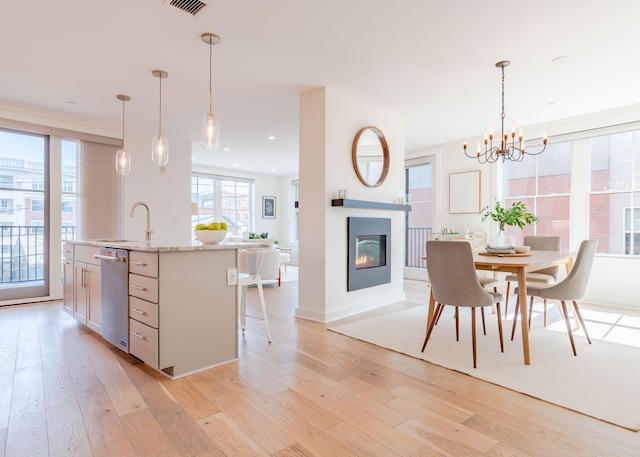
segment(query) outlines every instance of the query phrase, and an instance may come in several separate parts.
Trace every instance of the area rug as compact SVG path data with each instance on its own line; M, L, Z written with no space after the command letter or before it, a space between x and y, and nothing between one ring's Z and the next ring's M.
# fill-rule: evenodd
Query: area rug
M578 356L573 355L567 333L546 329L535 319L530 332L531 366L524 365L519 322L515 340L510 341L511 321L504 321L505 353L500 352L496 317L487 312L487 336L483 335L479 313L477 321L477 368L473 369L471 339L470 310L461 308L460 341L456 342L452 307L448 307L436 327L424 353L420 352L424 339L427 310L425 305L328 328L329 330L445 367L616 425L634 431L640 430L640 349L629 346L592 339L590 346L580 332L575 335Z

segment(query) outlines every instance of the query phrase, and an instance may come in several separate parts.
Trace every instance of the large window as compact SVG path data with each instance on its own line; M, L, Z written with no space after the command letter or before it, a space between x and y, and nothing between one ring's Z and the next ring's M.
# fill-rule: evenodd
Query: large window
M192 177L191 185L192 205L192 226L201 223L209 224L214 221L225 222L231 235L238 236L252 231L253 209L253 181L247 179L219 176L200 173L194 173Z
M407 212L407 223L405 267L425 267L424 257L426 242L433 227L433 168L430 157L409 161L405 168L406 198L411 207L411 211Z
M526 204L528 209L537 216L540 222L526 227L522 230L515 228L508 229L509 233L516 238L516 243L522 243L524 235L538 235L561 236L561 249L565 250L569 249L570 231L570 204L572 157L572 142L560 142L549 145L543 153L537 156L531 155L526 156L522 162L505 162L505 206L511 206L513 202L520 201Z
M640 130L597 136L589 139L590 164L589 231L590 238L598 240L598 252L619 255L640 255Z

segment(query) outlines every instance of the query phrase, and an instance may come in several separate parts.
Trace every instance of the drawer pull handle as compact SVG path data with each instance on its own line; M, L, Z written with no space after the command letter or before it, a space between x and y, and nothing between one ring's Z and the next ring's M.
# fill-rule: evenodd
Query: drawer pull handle
M146 341L147 339L147 337L139 334L140 333L135 332L131 332L133 336L137 337L138 338Z
M138 314L142 315L147 316L147 313L139 310L140 309L132 308L131 311Z
M144 287L139 286L135 285L131 285L131 288L142 291L146 291L148 290Z
M140 262L130 261L130 264L138 266L149 266L146 263L142 262Z

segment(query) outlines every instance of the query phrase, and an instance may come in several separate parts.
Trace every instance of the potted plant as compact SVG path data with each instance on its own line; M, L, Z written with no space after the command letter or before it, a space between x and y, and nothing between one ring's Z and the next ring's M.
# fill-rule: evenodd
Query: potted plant
M505 231L505 226L517 226L522 229L527 225L538 222L538 218L527 210L526 205L519 201L515 201L510 208L504 208L498 201L492 211L489 206L482 209L482 222L489 218L499 223L499 231L497 235L492 241L489 247L500 248L510 248L515 247L515 239Z

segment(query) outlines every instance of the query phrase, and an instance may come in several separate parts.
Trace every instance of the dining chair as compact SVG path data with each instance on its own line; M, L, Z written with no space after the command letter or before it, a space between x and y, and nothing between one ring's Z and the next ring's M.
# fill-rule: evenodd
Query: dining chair
M501 351L504 351L500 303L503 297L500 293L488 291L481 285L476 273L471 246L467 243L463 243L456 241L433 241L426 242L426 255L428 259L428 272L431 284L432 293L437 305L433 316L428 326L422 350L424 352L439 315L445 305L456 306L456 328L458 324L458 307L468 307L471 311L473 362L474 369L477 367L476 342L476 308L497 305L497 317Z
M262 312L262 322L265 326L268 343L272 342L269 328L263 289L261 273L265 263L269 262L268 257L271 255L269 251L273 251L278 256L276 261L279 266L279 253L275 250L251 248L253 249L243 249L238 252L239 259L238 264L243 266L240 268L247 270L238 273L237 284L237 292L238 314L239 325L243 335L245 334L246 322L246 295L248 286L253 285L257 286Z
M525 236L523 242L524 245L529 247L533 250L560 251L561 245L561 238L558 236ZM557 280L559 270L559 266L555 266L527 273L527 283L553 285ZM516 274L510 274L505 277L506 285L506 294L504 320L506 320L508 311L509 297L511 282L517 282L518 279ZM543 300L544 308L544 325L546 328L547 320L547 299ZM533 297L531 297L529 308L529 326L531 318L533 306ZM514 314L514 322L517 318L519 309L519 303L517 299Z
M575 264L565 279L553 285L527 283L526 288L526 294L532 296L539 297L545 299L554 299L560 301L569 337L574 355L577 355L573 334L566 305L566 301L572 301L575 315L578 319L584 331L588 343L592 344L581 313L579 308L578 301L584 297L591 272L597 246L597 240L583 240L577 254ZM515 290L514 293L518 294L519 285ZM516 319L514 319L514 329L515 327Z

